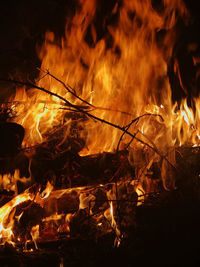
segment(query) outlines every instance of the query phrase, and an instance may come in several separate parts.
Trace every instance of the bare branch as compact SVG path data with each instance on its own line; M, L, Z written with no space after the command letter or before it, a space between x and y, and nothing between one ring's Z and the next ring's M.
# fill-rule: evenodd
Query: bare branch
M65 102L67 106L71 107L91 118L95 120L103 123L113 127L127 134L145 146L149 148L159 155L161 158L166 160L166 162L175 169L177 168L165 157L165 156L160 153L156 147L153 147L149 144L140 139L130 132L125 128L108 121L100 118L92 114L81 108L81 106L78 106L71 103L67 100L61 96L46 89L38 86L32 83L28 82L23 82L15 80L9 79L0 79L0 81L5 82L13 83L18 84L25 86L34 88L44 92L48 94L56 97L60 99L64 102Z
M80 100L84 103L94 108L95 108L94 106L87 101L78 96L75 92L75 91L71 86L67 85L62 81L56 77L48 71L46 71L46 74L50 76L57 81L62 84L65 89L74 96Z
M160 117L163 122L164 120L161 115L157 114L145 113L147 114L144 114L140 116L139 116L131 121L128 125L127 125L123 127L127 130L129 130L129 129L132 125L133 123L137 123L140 119L146 116L156 116ZM125 132L123 132L120 138L118 143L116 151L117 150L118 152L120 144L124 135L125 135ZM133 136L127 147L128 149L128 147L134 139L137 134L139 130L138 129L137 133L134 134L134 138Z

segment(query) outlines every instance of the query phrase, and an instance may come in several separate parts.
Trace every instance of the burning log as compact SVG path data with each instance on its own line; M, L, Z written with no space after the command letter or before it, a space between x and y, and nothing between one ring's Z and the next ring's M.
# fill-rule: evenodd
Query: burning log
M44 208L45 212L45 217L51 216L53 214L51 213L56 213L60 214L65 213L63 214L73 213L79 209L79 203L80 205L79 197L79 193L72 189L70 190L60 190L52 191L49 197L45 197L45 198L40 200L40 205Z
M111 183L104 186L89 188L82 187L71 189L57 190L49 192L51 186L46 188L40 195L36 192L34 188L30 189L25 193L14 198L0 209L1 220L0 222L3 228L1 233L3 236L1 242L11 241L17 244L26 243L33 240L37 249L36 240L40 241L59 239L62 235L66 238L87 238L96 239L109 233L113 233L113 239L116 235L119 239L119 230L116 223L119 212L123 215L120 221L125 228L133 226L134 220L130 225L130 219L123 214L129 212L134 213L137 203L137 194L133 191L134 186L129 183L125 184L121 183L118 184L118 193L119 201L116 197L116 185ZM130 191L129 199L123 199L127 190ZM12 227L12 231L8 230ZM4 215L4 210L6 210Z
M31 240L31 231L33 227L40 223L42 219L44 216L44 210L39 204L29 201L27 201L17 206L15 212L15 216L14 214L15 221L13 229L13 233L16 239L20 241L21 240Z

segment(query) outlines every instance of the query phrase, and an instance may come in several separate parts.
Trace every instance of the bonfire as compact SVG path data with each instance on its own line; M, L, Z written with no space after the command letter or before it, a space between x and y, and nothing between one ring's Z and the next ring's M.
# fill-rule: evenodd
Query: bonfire
M39 253L45 244L64 242L84 241L119 248L133 242L137 243L138 234L141 228L149 227L151 232L157 231L150 227L150 217L156 215L152 208L167 211L172 207L179 211L199 201L200 115L200 97L189 98L174 50L178 36L178 23L181 21L185 27L191 23L191 16L182 0L163 0L158 9L148 0L124 0L115 2L109 15L104 20L106 32L102 38L96 28L99 14L98 1L80 0L73 18L66 20L65 35L58 41L53 32L46 32L45 41L42 46L36 48L42 65L38 68L39 76L34 80L21 80L17 77L0 80L16 86L16 93L1 105L0 116L1 141L0 158L0 192L1 196L0 219L0 242L3 252L7 246L19 253ZM186 98L173 99L171 72L176 78L176 82ZM187 47L190 52L196 49L195 43ZM199 63L199 58L194 56L193 61L194 65ZM164 215L162 211L155 221Z

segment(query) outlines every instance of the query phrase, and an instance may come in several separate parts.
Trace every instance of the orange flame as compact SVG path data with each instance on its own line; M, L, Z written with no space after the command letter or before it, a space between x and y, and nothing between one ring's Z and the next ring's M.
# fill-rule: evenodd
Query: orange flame
M183 100L179 109L177 103L173 104L171 98L171 89L168 77L168 64L171 57L176 39L175 25L179 16L187 20L189 16L185 6L182 0L163 0L163 12L158 12L153 8L150 0L123 0L121 7L117 4L113 7L112 15L118 15L118 22L106 26L108 37L98 39L98 34L95 30L95 15L97 11L97 0L79 0L81 7L76 13L72 21L67 21L65 35L58 45L52 32L47 32L45 41L39 52L39 56L42 62L40 75L36 82L37 86L44 88L55 94L59 95L74 105L87 106L87 112L104 120L121 127L121 130L129 131L134 138L125 133L121 141L122 131L107 124L97 123L92 119L82 120L81 116L75 121L80 127L79 137L85 140L85 147L78 154L83 155L116 150L119 144L120 150L129 146L129 161L135 166L136 176L139 181L136 191L139 200L138 205L142 204L145 191L142 186L145 179L145 171L151 168L153 162L158 162L160 156L167 155L163 161L161 168L162 178L165 189L175 184L165 180L169 179L166 165L167 159L171 164L175 164L174 153L169 149L176 145L180 146L185 144L200 145L200 99L194 99L196 108L195 112L187 105L187 101ZM66 116L68 106L59 98L33 88L29 90L21 87L10 101L16 101L13 107L18 115L14 120L25 127L26 133L23 143L24 147L38 144L44 142L56 127L62 127L65 131L59 147L71 133L74 121L72 117ZM12 222L5 223L6 218L15 206L27 200L33 200L33 195L25 193L5 205L0 210L0 236L12 241ZM107 192L110 207L103 213L120 239L120 232L117 226L114 215L114 206L117 194L112 192ZM55 192L49 182L47 187L40 196L36 196L35 201L44 207L46 200L53 195L56 199L62 197L67 191ZM95 200L93 196L81 192L82 188L77 188L80 202L79 209L88 209L91 201ZM12 189L8 177L4 179L0 176L0 186ZM86 40L86 33L90 29L93 42L93 46L89 46ZM159 43L155 38L158 31L166 31L165 35ZM34 227L31 234L35 243L38 237L38 227ZM72 214L68 214L65 218L68 230ZM144 158L138 151L142 148L148 150ZM178 66L175 62L174 71L179 74ZM69 92L64 85L71 85L70 89L73 93ZM140 116L141 118L131 123L133 119ZM109 37L113 44L107 45ZM60 215L56 214L56 218L61 219ZM198 59L194 59L195 65ZM97 223L101 226L102 222Z
M142 184L138 184L135 190L138 196L138 200L137 205L138 206L142 205L144 201L144 196L145 192L141 185Z
M153 8L150 0L140 1L130 1L124 0L121 8L116 3L112 14L119 13L119 20L117 25L108 25L107 30L113 40L113 45L110 49L106 48L106 38L98 41L93 22L96 10L97 1L79 1L83 8L77 12L71 22L67 21L65 37L61 41L61 47L56 44L53 32L46 32L46 40L39 52L42 61L41 70L48 70L57 78L66 84L70 84L76 90L76 94L95 106L92 114L123 127L129 124L132 118L148 112L163 115L162 108L165 112L163 127L154 129L153 141L158 145L161 136L165 136L166 142L165 146L171 146L176 140L182 145L190 135L187 130L184 136L180 135L180 129L184 125L183 117L187 120L188 109L185 105L181 115L174 112L171 99L170 85L167 76L167 63L171 56L175 40L175 33L174 26L176 22L175 12L187 19L188 13L182 1L178 0L174 1L164 0L165 9L162 14L157 13ZM70 134L71 120L63 121L64 112L60 107L65 104L59 99L34 89L27 91L23 88L18 90L14 100L20 103L15 108L19 115L16 120L25 127L26 131L24 146L33 145L44 141L47 133L53 127L66 123L66 134ZM86 141L87 150L83 150L81 154L89 154L107 151L113 151L117 146L121 134L119 130L89 120L83 124L84 131L80 133ZM74 104L82 104L81 101L68 92L62 83L41 71L38 85L60 95ZM129 130L135 132L136 128L147 135L152 131L152 119L145 118L137 127L133 125ZM168 30L161 47L157 45L155 33L160 30ZM85 35L90 25L95 46L90 48L85 39ZM123 144L129 143L130 139L126 134L123 139ZM172 135L173 128L177 129L177 136ZM178 120L179 129L175 128ZM162 80L162 89L160 84L158 80ZM140 138L148 142L142 135ZM136 14L132 18L130 14ZM133 141L132 147L136 145ZM194 137L192 141L198 139Z
M12 241L12 234L13 236L12 228L14 224L14 221L11 215L11 219L10 217L7 223L7 221L8 217L13 209L18 205L28 200L32 200L33 199L33 195L29 194L31 193L24 193L14 198L9 202L2 207L0 209L0 236L1 244L3 244L6 242Z

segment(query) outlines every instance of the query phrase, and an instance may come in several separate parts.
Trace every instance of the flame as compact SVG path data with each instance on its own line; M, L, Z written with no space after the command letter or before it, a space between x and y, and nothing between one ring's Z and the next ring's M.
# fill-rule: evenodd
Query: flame
M156 182L151 182L146 177L146 172L162 158L161 174L164 188L168 189L175 186L169 170L169 164L175 164L174 151L170 152L172 147L188 144L195 146L200 145L200 98L193 99L194 105L193 109L187 105L187 99L183 100L180 105L172 102L170 82L168 76L168 65L171 58L176 40L176 25L178 17L182 17L187 23L189 16L188 12L182 0L163 0L163 10L159 12L152 5L152 0L123 0L120 6L117 1L111 13L111 17L115 18L115 23L104 22L106 35L100 38L95 29L96 14L98 13L98 1L92 0L79 0L80 5L71 21L67 18L65 35L58 43L53 32L47 32L44 44L37 50L42 63L39 76L35 82L37 87L28 90L24 87L17 90L16 95L11 97L12 107L17 115L13 120L22 125L26 130L23 147L28 147L49 141L59 128L63 130L56 145L56 149L60 149L68 137L75 136L79 139L84 139L85 145L79 153L81 156L95 153L115 151L119 149L129 149L129 162L135 166L135 176L139 182L135 189L138 196L138 205L143 204L145 191L151 192L152 187L156 187ZM65 230L70 233L70 222L77 216L76 211L65 214L58 214L56 210L52 211L54 206L57 210L56 200L75 190L79 200L78 210L89 210L89 216L93 215L97 222L98 227L102 228L105 224L101 220L104 216L115 231L120 243L120 230L115 219L117 194L114 190L106 191L109 207L101 211L101 216L95 216L92 212L95 200L94 194L85 188L81 188L61 190L53 190L53 186L48 181L46 189L42 193L35 196L34 201L47 211L48 215L42 222L47 223L64 220ZM12 241L12 219L6 224L6 219L17 205L27 200L33 200L33 196L29 193L25 193L14 198L0 209L0 238ZM16 172L13 179L8 175L0 176L0 187L16 191L15 181L20 178ZM39 236L40 226L36 225L31 230L32 238L37 249L36 242ZM178 62L174 63L174 71L179 79L180 86L185 90L181 77ZM87 112L95 117L106 123L99 123L94 119L88 118ZM92 44L87 41L87 33L91 34ZM164 36L158 40L158 34L164 32ZM74 123L80 131L74 133ZM199 58L193 58L194 64L198 62ZM51 94L38 89L48 89ZM71 143L63 149L70 149ZM80 107L87 111L81 113ZM109 123L118 126L112 128Z
M112 226L114 221L113 212L113 205L111 200L110 205L110 212L112 220Z
M32 239L34 243L36 249L38 249L37 242L36 242L39 236L39 225L35 225L37 226L33 226L31 230L31 233Z
M91 195L89 195L82 193L79 198L80 200L79 209L82 209L89 208L91 212L91 207L93 206L95 198L94 196L90 194Z
M36 87L51 91L51 95L35 88L28 90L24 87L17 90L16 95L9 100L14 103L13 108L17 115L14 120L25 127L26 132L22 147L28 147L50 141L54 138L59 136L56 147L58 151L63 145L66 150L71 149L71 142L67 143L68 138L72 137L78 140L84 140L85 146L80 148L79 155L84 155L100 153L105 151L109 152L129 147L130 159L138 149L150 149L148 161L142 159L140 166L141 170L146 168L152 160L157 161L159 150L159 156L167 155L172 146L180 146L186 144L197 146L200 142L199 124L200 118L199 107L200 99L194 99L195 110L187 105L187 101L183 99L182 104L172 103L170 82L168 76L168 64L172 56L174 45L176 41L176 24L179 17L188 22L190 16L182 0L171 1L164 0L162 13L155 10L150 0L140 1L133 1L123 0L121 5L116 3L110 15L118 18L117 22L106 25L107 36L98 39L98 34L95 30L95 17L98 13L98 3L94 0L79 1L81 8L76 11L75 15L71 20L67 19L66 24L65 36L61 39L59 45L53 32L47 32L44 44L37 50L41 61L40 74L36 81ZM80 109L75 107L76 119L73 118L74 106L68 106L67 102L78 107L86 105L86 112L80 115ZM174 62L174 71L179 78L181 87L185 90L181 80L178 62ZM106 123L98 123L94 120L88 118L87 112L95 117ZM87 42L87 32L91 32L92 46ZM162 30L165 34L158 42L157 37ZM164 188L168 187L163 175ZM122 137L122 133L125 128L127 132ZM132 119L141 117L133 123ZM116 125L118 127L111 127L109 123ZM170 164L176 164L173 160Z
M117 223L115 219L114 212L115 210L116 212L116 208L114 208L113 204L113 200L115 200L115 207L118 203L117 202L116 191L116 187L114 190L114 188L110 190L107 193L108 198L110 207L104 212L104 215L106 218L110 223L112 228L115 232L116 236L114 243L117 247L120 245L121 239L121 233Z
M38 241L43 240L56 239L59 233L64 234L68 238L71 233L71 223L74 218L79 218L81 211L87 211L95 206L89 203L95 200L96 187L88 189L87 187L78 187L73 189L53 190L47 196L43 197L38 192L34 194L29 193L32 188L28 189L23 193L17 196L0 208L0 245L4 245L7 241L14 246L17 244L24 244L24 251L31 251L27 247L28 243L34 242L35 249L38 249ZM93 217L93 222L103 233L112 232L116 233L116 237L115 241L116 245L120 244L121 237L119 228L115 219L116 207L114 207L113 202L116 198L114 187L108 191L105 190L108 185L101 186L108 195L108 199L103 201L99 210L96 214L90 211L89 215ZM31 205L35 205L35 207L41 207L43 214L43 216L38 224L32 225L30 231L29 228L25 229L25 238L16 232L16 227L20 222L20 220L28 208L31 208ZM73 207L72 214L64 204L66 200L66 203L74 202ZM25 205L20 212L16 212L18 205L25 203ZM42 192L49 191L50 183L47 183L47 188ZM60 206L63 207L63 210L57 208ZM110 224L108 226L104 219ZM110 200L111 196L114 200ZM109 202L109 207L106 206ZM14 228L15 236L13 230ZM79 200L79 202L75 203Z
M117 24L107 26L108 33L113 42L111 47L107 48L107 37L98 40L93 21L95 16L98 3L94 0L80 1L82 8L77 11L71 22L67 20L65 36L57 46L53 32L46 32L46 39L39 51L39 56L42 61L40 75L36 82L38 86L60 95L72 103L77 105L84 104L66 89L59 80L75 89L75 94L94 106L92 114L122 127L129 124L132 118L136 117L148 112L164 115L161 109L165 109L165 113L163 125L159 130L151 126L153 118L145 118L138 126L134 125L129 130L134 133L134 129L139 128L141 134L145 134L151 138L150 132L154 131L154 135L152 140L155 144L160 143L160 136L165 136L165 149L176 141L182 144L189 140L191 133L187 130L181 135L184 122L192 123L187 116L192 112L186 105L181 106L181 114L174 111L171 99L171 91L169 81L167 77L167 65L171 56L176 37L175 26L177 18L176 13L186 20L189 16L184 3L180 0L173 1L165 0L162 14L158 13L152 6L150 0L140 1L130 1L124 0L121 6L116 3L111 14L119 17ZM66 112L62 110L65 104L62 100L35 89L27 90L23 88L17 91L14 100L16 104L15 109L18 115L16 121L24 126L26 133L23 145L28 146L37 144L45 141L50 130L57 126L66 125L65 136L69 135L72 121L63 119ZM115 150L121 135L120 131L109 126L96 123L92 119L83 124L83 130L78 134L85 139L86 145L80 154L89 154ZM162 45L158 46L155 33L165 29L166 35L162 41ZM93 40L93 47L89 46L85 39L86 33L90 27ZM128 144L131 138L125 135L123 139L123 144ZM172 132L178 123L177 136L172 136ZM53 75L45 74L45 70L49 70ZM139 137L149 143L143 135ZM192 142L199 138L193 137ZM133 142L132 147L138 145ZM159 118L155 118L156 124ZM195 118L193 113L193 122ZM162 81L161 85L158 81Z
M21 181L20 182L28 185L31 180L31 178L24 178L26 177L21 178L20 175L19 169L16 169L14 173L14 174L9 173L1 174L0 175L0 189L4 189L8 191L12 191L16 193L17 195L17 181Z
M9 202L2 207L0 209L0 236L1 244L3 244L6 242L12 241L11 239L13 234L12 229L14 222L11 212L16 206L28 200L32 200L33 198L33 197L30 193L26 193L26 192L14 198ZM7 221L8 217L11 213L11 219L10 217L7 223Z
M53 190L53 186L52 185L48 180L45 190L41 193L40 198L45 199L43 198L48 198L48 197L52 191Z
M144 196L145 192L144 189L143 189L141 184L139 183L136 187L135 192L137 193L138 197L137 206L139 206L143 204L145 197Z

